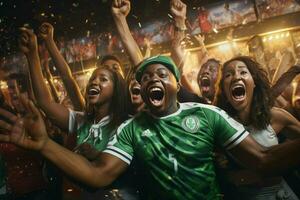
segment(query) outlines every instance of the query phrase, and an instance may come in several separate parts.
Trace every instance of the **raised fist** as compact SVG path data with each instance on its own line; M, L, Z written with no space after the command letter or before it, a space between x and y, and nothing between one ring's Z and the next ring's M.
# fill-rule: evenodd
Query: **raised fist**
M49 40L53 39L54 31L54 29L52 25L48 23L43 23L39 28L39 37L40 37L44 40Z
M185 19L186 17L186 3L185 5L182 1L178 0L171 0L170 3L170 9L172 14L174 18L180 18Z
M128 0L113 0L112 7L112 14L115 16L122 16L126 17L129 13L131 8L130 1Z
M37 46L37 40L36 36L33 31L33 30L23 27L19 29L21 33L20 35L19 42L19 46L21 51L26 55L32 52L37 51L38 47Z

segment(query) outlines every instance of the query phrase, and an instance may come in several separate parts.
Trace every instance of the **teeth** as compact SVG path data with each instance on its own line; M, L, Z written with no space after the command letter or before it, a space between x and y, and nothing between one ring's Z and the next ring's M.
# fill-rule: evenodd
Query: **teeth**
M233 90L237 88L245 88L241 85L236 85L232 87L232 91Z
M88 91L93 92L98 92L99 90L92 88Z
M151 92L157 91L161 91L161 89L157 87L153 87L155 88L151 88L150 91Z

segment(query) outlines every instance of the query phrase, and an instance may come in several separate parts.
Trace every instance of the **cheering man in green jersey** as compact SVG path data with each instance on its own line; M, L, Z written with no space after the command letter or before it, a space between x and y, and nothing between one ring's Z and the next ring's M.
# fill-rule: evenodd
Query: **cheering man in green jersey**
M22 147L38 151L44 156L55 164L67 174L86 184L96 187L100 187L108 185L122 173L129 165L133 157L142 163L146 183L149 193L148 199L180 200L185 199L193 200L206 199L220 199L213 162L213 151L215 146L219 145L228 150L239 163L258 172L266 175L283 171L300 163L300 140L296 140L266 149L256 143L242 125L235 121L219 108L212 106L193 103L178 104L176 98L176 94L178 90L179 73L174 63L169 57L157 56L144 60L136 73L136 78L141 84L142 97L147 106L146 110L121 125L111 140L106 150L100 154L98 160L91 162L59 145L48 137L41 115L31 101L23 100L28 112L26 117L15 116L0 108L0 114L9 119L13 124L8 124L2 121L0 123L0 128L7 130L10 134L0 136L0 141L12 142Z

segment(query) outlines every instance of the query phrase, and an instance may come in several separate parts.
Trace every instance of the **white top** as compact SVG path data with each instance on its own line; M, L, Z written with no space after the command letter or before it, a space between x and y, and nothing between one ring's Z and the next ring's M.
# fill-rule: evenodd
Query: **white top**
M276 134L274 130L270 124L269 124L266 129L260 130L255 129L252 127L251 126L247 127L245 125L245 129L249 131L252 137L261 145L267 147L273 146L278 144L278 139Z

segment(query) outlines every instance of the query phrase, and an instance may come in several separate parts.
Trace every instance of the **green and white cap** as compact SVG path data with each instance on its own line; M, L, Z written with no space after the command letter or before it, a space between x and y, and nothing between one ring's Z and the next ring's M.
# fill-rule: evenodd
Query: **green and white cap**
M159 55L157 56L151 57L144 60L140 65L136 72L136 76L135 76L137 81L140 82L143 74L145 70L147 67L148 66L152 64L161 64L168 68L173 74L178 82L180 78L180 73L176 65L172 59L170 57L166 56Z

